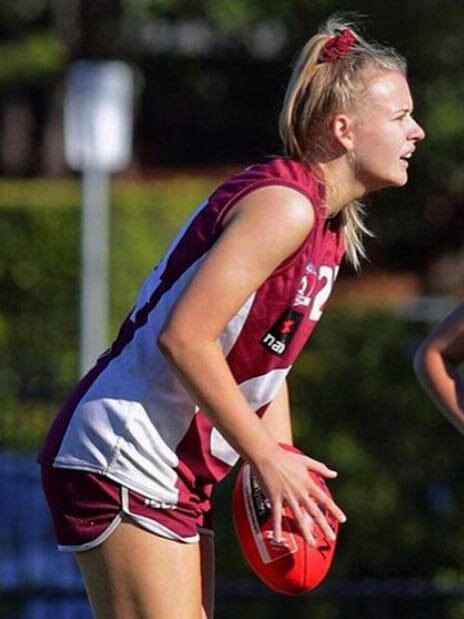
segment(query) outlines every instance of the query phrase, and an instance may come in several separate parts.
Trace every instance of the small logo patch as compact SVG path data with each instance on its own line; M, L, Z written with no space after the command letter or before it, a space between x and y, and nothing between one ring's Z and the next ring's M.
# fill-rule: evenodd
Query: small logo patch
M148 498L144 498L144 504L147 506L157 509L168 509L173 510L177 509L176 505L169 503Z
M277 356L282 356L295 333L304 316L302 313L298 312L292 308L289 308L283 313L270 330L265 334L261 340L261 344L267 348L271 353Z
M295 307L299 306L308 307L311 303L313 293L314 293L318 277L318 271L312 263L308 263L305 268L305 272L301 279L299 288L296 295L293 306Z

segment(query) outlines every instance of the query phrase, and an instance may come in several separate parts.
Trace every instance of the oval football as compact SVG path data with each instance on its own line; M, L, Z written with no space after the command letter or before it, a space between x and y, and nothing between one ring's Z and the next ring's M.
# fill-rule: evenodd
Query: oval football
M240 470L234 485L233 494L233 517L235 529L244 557L258 577L272 589L284 594L293 595L307 592L320 584L327 574L332 563L337 541L328 540L318 525L308 516L309 523L316 542L316 547L309 546L300 533L292 512L288 505L284 509L282 524L282 534L286 545L276 545L273 540L272 515L270 505L263 493L250 465L244 464ZM313 471L308 471L314 481L330 496L330 492L323 478ZM320 506L332 528L338 534L338 523L331 513L326 511L324 507ZM295 447L290 449L298 451Z

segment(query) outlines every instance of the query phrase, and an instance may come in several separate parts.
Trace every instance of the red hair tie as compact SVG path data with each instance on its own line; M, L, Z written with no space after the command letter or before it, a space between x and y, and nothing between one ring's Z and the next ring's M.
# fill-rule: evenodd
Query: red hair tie
M347 54L351 50L352 46L356 43L356 39L353 33L350 29L343 29L340 33L332 37L326 42L321 51L318 58L319 63L333 62L339 59L343 55Z

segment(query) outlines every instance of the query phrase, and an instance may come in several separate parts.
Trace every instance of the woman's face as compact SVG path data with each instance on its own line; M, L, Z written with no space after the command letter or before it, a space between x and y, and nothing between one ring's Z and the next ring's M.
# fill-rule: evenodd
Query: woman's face
M404 186L408 179L408 166L417 142L425 137L425 133L412 116L413 104L407 81L401 73L393 72L375 73L367 80L366 88L349 115L352 122L352 146L351 153L355 163L355 176L360 181L368 192L388 186Z

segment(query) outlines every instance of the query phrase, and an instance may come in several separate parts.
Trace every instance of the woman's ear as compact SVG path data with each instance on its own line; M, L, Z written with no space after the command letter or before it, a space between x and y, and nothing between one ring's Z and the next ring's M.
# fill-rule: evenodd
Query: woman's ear
M347 114L336 114L331 121L331 130L332 138L335 144L343 147L345 151L350 151L354 148L353 127L352 119Z

